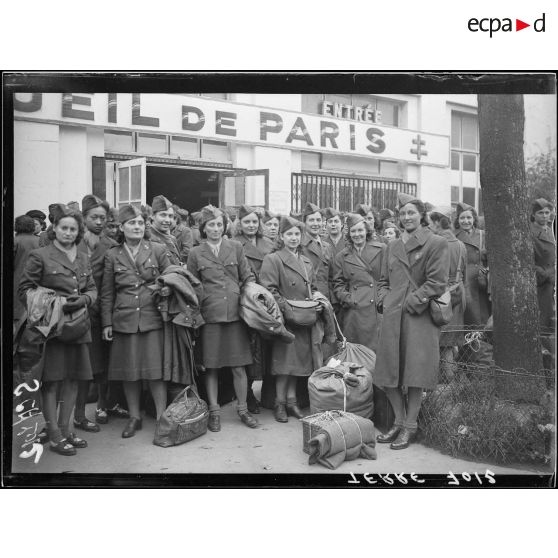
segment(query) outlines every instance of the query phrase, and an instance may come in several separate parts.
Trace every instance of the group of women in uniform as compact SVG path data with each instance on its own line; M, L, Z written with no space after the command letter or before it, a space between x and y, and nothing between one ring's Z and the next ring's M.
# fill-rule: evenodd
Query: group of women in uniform
M255 378L263 378L262 396L271 394L273 414L278 423L302 417L299 383L336 351L334 346L316 343L312 326L298 325L289 319L293 303L312 300L321 292L331 303L346 339L376 351L375 384L383 389L396 415L392 428L376 439L396 450L408 447L416 431L423 391L437 386L441 347L453 347L458 343L450 337L441 343L441 330L430 318L428 301L442 294L450 284L457 286L453 294L454 318L468 324L484 324L490 315L490 298L482 277L488 273L484 238L474 207L458 204L452 231L450 209L428 206L409 194L398 194L397 214L361 205L345 215L307 203L301 216L282 216L242 205L232 226L224 211L210 205L193 215L195 225L191 228L184 222L188 215L163 196L154 197L150 212L127 204L115 212L105 201L91 195L84 197L80 211L58 203L49 207L51 224L41 249L31 244L17 280L17 294L24 305L28 291L40 287L52 290L63 299L65 313L88 309L92 328L80 338L66 344L55 337L47 340L42 351L41 372L42 409L46 424L46 437L53 451L69 456L88 444L73 429L96 432L114 410L128 419L121 436L130 438L142 427L140 400L143 385L149 386L158 419L167 406L167 379L163 371L163 321L151 290L158 278L173 266L186 270L201 283L200 311L204 322L197 338L210 415L208 429L220 432L219 377L227 368L232 376L239 420L249 428L258 427L259 404L250 387ZM292 341L262 339L239 318L239 303L243 285L255 281L271 292L296 338ZM553 238L548 225L552 205L540 198L533 207L532 219L540 300L551 297L554 281ZM95 421L84 416L88 387L94 375L100 388ZM114 403L119 386L126 398Z

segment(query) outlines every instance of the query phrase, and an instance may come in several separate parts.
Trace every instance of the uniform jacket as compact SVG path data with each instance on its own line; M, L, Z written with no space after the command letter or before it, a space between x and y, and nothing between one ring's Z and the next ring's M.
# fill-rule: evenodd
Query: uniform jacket
M104 234L99 235L99 241L89 257L87 246L84 241L80 242L77 247L78 251L84 253L86 257L88 257L92 269L93 277L98 293L101 292L102 279L104 270L104 260L106 252L111 248L118 245L115 241ZM92 319L100 319L100 297L98 297L96 304L91 307L91 315Z
M123 243L108 250L105 256L101 293L101 321L103 327L112 326L113 332L124 333L133 333L149 331L162 328L162 319L152 297L152 293L149 287L170 264L166 249L158 244L142 239L136 261L132 260Z
M329 283L330 265L332 261L332 249L330 244L322 241L321 247L307 232L304 232L301 240L301 251L303 255L310 259L314 270L313 282L318 290L327 297L330 298L330 288Z
M85 294L90 298L90 306L94 305L97 298L97 292L89 260L82 252L77 251L75 262L70 262L66 255L53 244L31 251L26 262L18 290L18 296L22 302L26 302L26 293L28 289L32 289L40 286L55 291L56 295L66 297ZM76 343L91 342L90 331L84 337L76 341Z
M188 260L188 270L202 282L203 290L201 313L206 323L224 323L238 321L240 316L238 311L241 288L246 282L254 281L254 277L240 243L223 237L220 248L219 255L215 256L207 242L203 242L191 250Z
M485 232L475 228L470 235L461 229L458 229L455 235L457 239L463 242L467 250L467 267L465 279L466 305L464 319L465 324L470 325L485 325L491 313L491 305L487 290L480 286L478 280L479 269L487 264L487 258L485 246L486 237Z
M53 226L49 225L47 229L39 234L39 247L44 247L48 245L52 244L52 240L49 239L48 235L49 231L53 230Z
M540 322L543 327L552 327L553 308L554 300L553 295L555 279L556 244L551 227L544 228L535 223L531 223L531 233L533 241L538 300L540 312Z
M344 250L348 245L343 233L342 232L340 240L335 245L329 236L323 238L324 243L327 243L331 248L331 254L334 259L337 255L337 254Z
M376 308L377 298L377 282L380 278L382 261L386 246L378 241L369 241L365 245L359 258L355 249L349 246L336 256L334 265L333 282L333 287L336 298L343 306L342 319L342 330L345 336L350 342L362 344L375 351L377 347L379 331L379 322Z
M172 231L172 235L176 238L180 258L183 263L186 263L190 251L193 246L193 239L192 230L187 226L181 223Z
M16 235L14 239L13 286L13 319L16 320L22 318L25 312L25 304L22 304L18 296L17 291L29 253L33 250L39 248L39 238L35 235L31 233L22 233Z
M187 261L182 259L177 239L172 234L168 235L164 235L152 226L150 229L150 241L161 245L165 247L167 257L172 265L179 265Z
M255 276L257 282L259 283L259 276L264 257L272 251L273 247L273 242L269 239L265 237L257 237L255 246L245 235L239 235L234 237L234 240L240 242L243 247L245 255L252 271Z
M448 243L446 239L434 234L430 229L421 226L405 244L401 239L397 239L388 244L382 261L381 276L378 283L380 303L383 309L383 319L378 346L375 383L381 386L394 387L405 385L414 387L433 388L437 383L439 363L439 341L440 329L433 323L428 309L429 299L441 295L446 289L449 273ZM419 289L412 286L405 269L409 272Z

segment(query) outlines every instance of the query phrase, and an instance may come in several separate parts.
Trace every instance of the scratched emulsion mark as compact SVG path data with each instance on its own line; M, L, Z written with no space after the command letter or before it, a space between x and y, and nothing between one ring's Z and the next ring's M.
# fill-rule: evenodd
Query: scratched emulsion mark
M33 425L25 422L40 414L40 410L36 405L36 400L29 398L17 405L15 409L18 419L13 425L17 432L16 436L24 442L20 445L22 450L19 454L19 458L28 459L34 456L34 463L38 464L43 452L43 445L38 441L37 434L38 424L35 420ZM13 392L16 397L21 397L24 391L31 393L38 392L40 385L38 381L33 379L34 387L29 386L27 382L18 385ZM18 429L18 425L21 425Z

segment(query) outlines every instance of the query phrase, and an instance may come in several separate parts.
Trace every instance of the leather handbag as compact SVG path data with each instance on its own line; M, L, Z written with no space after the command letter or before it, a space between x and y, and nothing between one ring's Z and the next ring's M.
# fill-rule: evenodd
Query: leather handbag
M429 310L431 318L434 324L439 327L449 324L453 316L453 311L452 307L451 294L460 284L456 284L446 289L444 293L438 297L429 299ZM403 268L411 283L414 289L418 290L418 287L416 283L412 278L406 267Z
M153 442L156 445L163 447L170 447L184 443L203 435L207 432L209 413L206 402L200 398L195 385L190 385L179 393L163 413L158 421ZM188 397L190 391L193 397Z
M286 299L287 307L284 316L285 322L290 325L301 327L309 327L314 325L317 320L319 302L312 300L312 295L306 267L302 262L306 278L306 283L308 291L308 300L292 300Z
M90 331L91 328L90 319L87 307L82 307L72 312L65 314L62 327L60 333L57 337L59 341L66 343L71 343L77 341Z

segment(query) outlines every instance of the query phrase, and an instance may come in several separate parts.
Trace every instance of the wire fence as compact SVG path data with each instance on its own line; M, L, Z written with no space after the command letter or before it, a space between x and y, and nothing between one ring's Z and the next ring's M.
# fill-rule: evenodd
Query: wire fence
M469 327L452 330L452 340L462 339L462 346L441 346L440 379L437 388L425 394L419 419L422 442L454 456L508 465L529 463L536 465L544 465L550 462L555 451L555 397L556 371L554 350L555 332L543 332L543 369L534 374L519 370L508 371L497 368L494 364L490 330Z

